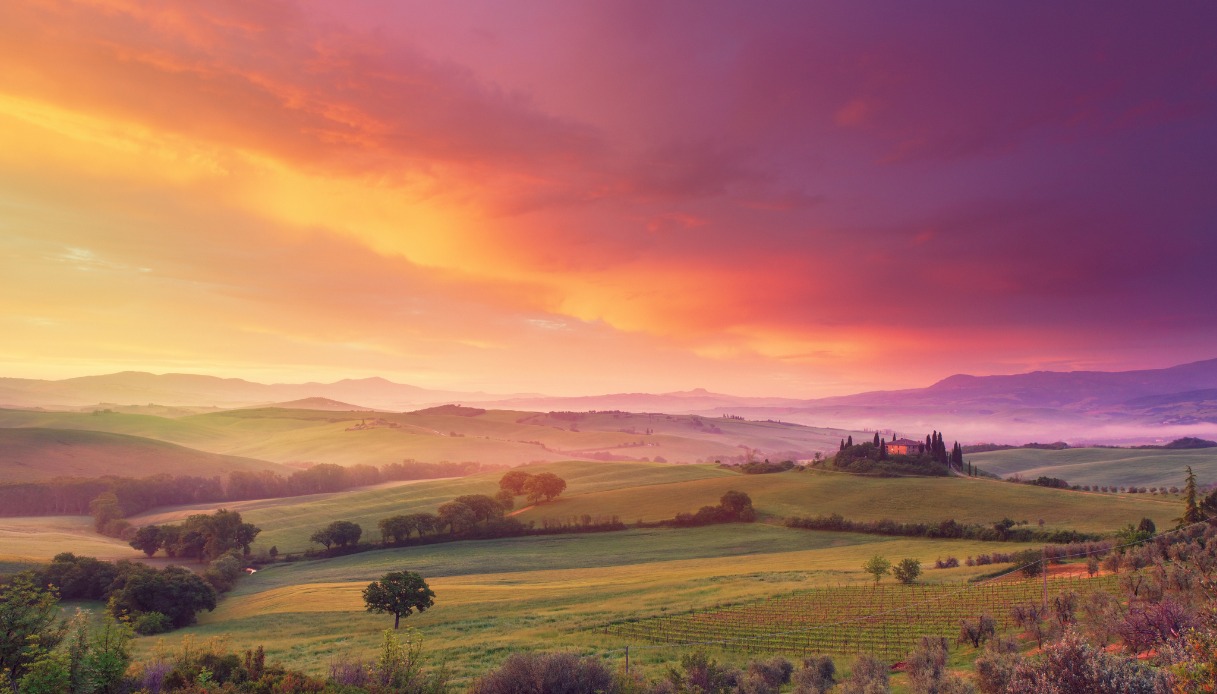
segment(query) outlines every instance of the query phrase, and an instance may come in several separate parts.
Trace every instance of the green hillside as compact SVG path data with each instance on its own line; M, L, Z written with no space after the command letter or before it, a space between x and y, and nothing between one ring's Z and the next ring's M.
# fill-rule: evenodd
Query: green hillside
M1017 475L1026 480L1042 476L1061 478L1076 485L1167 487L1183 485L1187 466L1191 466L1201 484L1217 484L1217 448L1187 450L1086 448L1058 450L1024 449L1020 448L967 455L967 459L983 470L1004 478Z
M244 518L262 528L254 549L276 546L283 552L298 552L310 548L308 537L317 529L335 520L348 520L358 523L364 528L364 540L379 540L377 522L382 518L396 514L436 510L439 505L463 494L496 494L501 473L487 473L458 479L427 480L397 485L383 485L374 489L290 498L227 503L225 507L241 512ZM736 475L708 466L679 466L649 463L567 462L527 468L531 471L551 470L568 482L567 495L580 495L621 489L678 488L681 483L712 477L732 477ZM212 504L166 509L133 517L132 522L138 524L170 522L216 506Z
M91 518L80 516L29 517L27 518L0 518L0 563L32 563L45 562L58 553L68 552L105 559L133 559L142 555L131 548L127 542L97 534L94 530Z
M1148 516L1161 526L1179 514L1178 502L1138 495L1120 496L1095 495L994 481L959 478L871 478L837 473L792 471L778 474L746 475L736 473L667 485L565 494L556 501L526 510L517 516L520 520L538 520L544 517L577 517L583 514L620 516L627 523L637 520L654 521L672 517L678 511L695 511L703 505L715 505L728 489L748 492L761 519L777 521L788 516L813 516L837 513L852 520L896 519L912 522L937 522L949 518L968 523L991 523L1006 517L1035 524L1042 519L1046 528L1106 532Z
M716 504L728 489L748 492L762 521L780 523L785 516L812 516L838 513L852 520L900 519L905 521L936 522L950 518L969 523L992 523L1005 517L1037 525L1042 518L1045 528L1107 533L1147 516L1163 527L1178 514L1178 501L1139 495L1126 496L1087 494L993 481L953 478L873 478L826 472L791 472L750 476L707 465L680 466L637 463L566 462L527 468L531 471L549 470L568 480L568 488L558 500L517 511L516 519L541 525L545 519L575 520L586 514L595 517L617 516L625 523L670 519L678 513ZM254 549L276 545L281 552L298 552L309 548L308 536L334 520L350 520L363 526L365 540L379 541L377 523L381 518L402 513L429 511L461 494L495 494L500 473L488 473L459 479L433 480L325 495L225 504L262 528ZM169 522L215 505L166 509L132 518L136 524Z
M278 465L258 460L204 452L165 442L123 434L64 429L20 428L16 429L0 429L0 479L10 482L33 481L69 476L90 477L117 475L144 477L160 473L206 476L219 475L235 470L283 470Z
M763 598L800 589L870 580L859 568L872 555L919 558L926 566L948 553L958 556L1021 549L1021 545L900 539L837 533L819 533L753 524L679 530L653 529L595 535L523 538L377 551L329 560L276 565L250 576L211 613L201 613L199 626L139 641L146 652L188 638L224 637L235 650L264 645L270 658L290 658L293 665L320 673L340 655L372 656L390 619L365 613L359 591L388 571L406 569L422 572L437 595L435 607L402 622L424 634L427 653L433 661L445 661L461 683L496 665L512 651L568 649L619 659L624 642L599 628L607 622ZM638 649L633 664L648 667L673 663L685 649ZM924 581L960 581L983 570L963 567L950 570L927 570Z

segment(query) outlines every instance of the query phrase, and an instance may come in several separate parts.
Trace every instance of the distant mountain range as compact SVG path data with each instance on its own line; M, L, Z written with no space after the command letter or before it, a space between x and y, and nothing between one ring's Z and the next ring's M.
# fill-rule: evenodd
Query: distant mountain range
M427 389L377 378L346 379L332 383L262 384L240 379L198 375L131 372L57 380L0 378L0 407L81 408L104 407L108 404L231 408L274 405L314 409L372 409L400 411L447 403L474 403L485 408L549 411L615 410L771 418L821 426L893 430L898 427L916 435L929 428L958 432L960 439L1014 441L1030 436L1059 437L1094 441L1159 439L1176 435L1217 434L1217 359L1160 369L1117 372L1084 371L1064 372L1039 371L1025 374L989 376L953 375L925 388L806 399L732 396L699 389L659 394L627 393L574 397L556 397L534 394L505 395Z
M424 389L416 386L394 383L383 378L345 379L333 383L263 384L240 379L188 374L156 374L129 371L112 374L51 381L47 380L0 378L0 406L74 408L100 406L107 404L181 406L234 408L319 398L335 401L359 403L351 408L401 410L418 405L456 400L480 400L505 396Z

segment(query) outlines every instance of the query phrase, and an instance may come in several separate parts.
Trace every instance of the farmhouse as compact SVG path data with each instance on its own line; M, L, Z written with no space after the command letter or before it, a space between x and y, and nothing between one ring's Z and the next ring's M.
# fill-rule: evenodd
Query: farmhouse
M887 443L887 450L889 454L912 455L916 455L924 453L925 448L925 442L912 440L905 438L899 438Z

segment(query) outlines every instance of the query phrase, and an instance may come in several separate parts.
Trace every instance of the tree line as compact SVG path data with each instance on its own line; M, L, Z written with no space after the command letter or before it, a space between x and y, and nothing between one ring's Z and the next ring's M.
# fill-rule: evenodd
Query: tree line
M484 494L462 495L440 505L435 512L419 512L390 516L379 520L380 546L407 546L463 540L624 530L628 527L616 516L602 517L585 514L564 519L544 518L539 528L534 520L525 523L504 514L513 508L515 495L525 495L531 500L553 499L565 489L566 482L552 473L545 472L533 475L521 470L511 470L500 481L500 490L494 497ZM650 523L638 523L638 527L693 527L719 523L752 522L757 517L750 498L745 492L728 491L721 497L718 506L704 506L695 513L681 512L671 519ZM373 544L359 544L364 535L361 525L347 520L336 520L310 535L310 542L322 545L326 554L342 554L373 549Z
M377 524L382 545L407 545L467 539L486 539L524 535L534 532L551 533L560 528L548 526L539 531L505 515L515 507L515 497L524 495L530 503L544 503L557 498L566 488L567 482L552 472L531 473L514 468L504 474L499 483L500 490L494 497L483 494L462 495L440 505L435 512L419 512L395 515L381 519ZM364 528L352 521L336 520L310 535L310 542L323 545L326 551L341 553L358 547ZM589 516L582 530L625 529L615 516L611 520L592 523Z
M430 463L408 460L377 467L363 464L350 466L321 463L285 476L272 471L233 471L223 476L207 477L161 474L139 479L110 475L94 478L63 477L45 481L0 483L0 516L65 515L87 515L91 513L90 504L102 494L113 494L115 503L124 517L162 506L286 497L335 492L384 482L463 476L500 469L505 466L468 462L454 463L448 462Z
M238 512L221 509L212 514L197 514L189 516L181 524L146 525L134 531L129 543L133 548L142 551L150 558L162 549L169 558L191 558L201 562L214 560L230 552L239 552L239 556L249 556L251 543L261 531L250 523L243 522Z
M812 517L787 517L784 522L787 527L814 530L848 532L893 536L921 537L933 539L964 539L985 541L1067 543L1094 541L1100 539L1100 535L1069 530L1047 530L1036 527L1018 527L1019 523L1007 518L988 525L963 523L950 519L935 523L900 522L889 519L874 521L855 521L847 519L837 513Z

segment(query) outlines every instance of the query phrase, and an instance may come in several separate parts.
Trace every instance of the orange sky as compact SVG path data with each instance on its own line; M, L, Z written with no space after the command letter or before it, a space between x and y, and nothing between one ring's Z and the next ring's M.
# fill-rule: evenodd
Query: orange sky
M0 376L54 378L122 370L177 371L292 382L378 375L427 387L566 394L687 389L811 397L884 387L918 387L955 372L1006 373L1041 368L1140 368L1215 356L1213 308L1178 297L1212 296L1211 271L1187 264L1212 251L1213 196L1193 174L1211 170L1214 77L1209 40L1187 33L1186 17L1163 28L1161 41L1184 51L1128 45L1143 17L1101 29L1092 44L1046 34L1028 49L991 16L923 27L846 3L818 14L777 2L770 13L744 13L730 4L526 3L508 12L496 3L333 3L20 0L0 6L0 331ZM1045 86L1035 59L1063 65L1058 84ZM975 43L953 45L956 28L979 30ZM1012 68L1004 48L1025 52L1026 66Z

